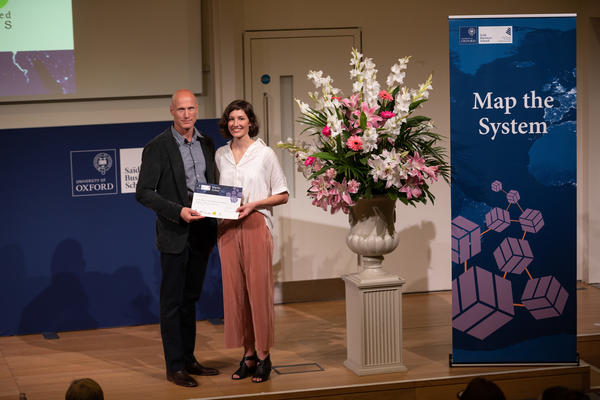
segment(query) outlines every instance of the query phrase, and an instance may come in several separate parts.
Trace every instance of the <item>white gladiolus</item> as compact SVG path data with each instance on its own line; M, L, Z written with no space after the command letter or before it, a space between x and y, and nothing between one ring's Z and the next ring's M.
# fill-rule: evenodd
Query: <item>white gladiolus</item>
M307 74L307 78L313 81L313 83L317 88L321 86L321 81L323 72L321 71L312 71L312 70Z
M423 84L421 84L419 88L419 93L421 94L420 98L425 98L426 100L429 96L429 90L433 89L431 85Z
M403 71L407 68L407 64L410 58L411 57L405 57L398 60L398 62L391 67L391 71L386 80L386 83L389 88L402 84L404 80L406 73Z
M333 113L335 114L330 114L327 119L327 125L330 127L331 131L331 137L335 137L341 134L343 129L342 128L343 121L338 119L337 114Z
M299 107L302 114L306 114L310 110L310 106L306 103L298 99L295 99Z
M378 148L377 147L379 135L376 128L370 127L363 132L363 138L362 136L363 144L363 148L362 153L368 153Z
M412 97L411 93L406 87L402 87L396 96L394 110L395 113L399 115L404 115L408 113Z
M353 51L353 57L350 64L355 67L350 72L350 77L354 80L353 85L353 93L361 92L363 96L362 100L367 103L371 107L377 107L377 97L380 90L380 85L376 78L377 72L376 66L370 57L362 60L362 55L356 51Z

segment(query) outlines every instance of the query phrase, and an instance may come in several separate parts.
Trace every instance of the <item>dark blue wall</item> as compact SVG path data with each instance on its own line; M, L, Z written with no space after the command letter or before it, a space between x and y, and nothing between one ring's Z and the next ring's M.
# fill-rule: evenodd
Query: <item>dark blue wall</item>
M160 274L159 254L154 245L154 213L137 203L133 193L120 194L119 148L141 147L170 125L170 121L158 122L0 130L0 181L3 187L2 192L0 243L0 335L23 334L157 323ZM118 194L72 197L70 151L116 149L117 159L113 165L117 170ZM198 319L218 318L223 316L220 264L216 248L212 255L198 311ZM197 121L197 128L212 137L217 148L226 142L218 135L217 119Z

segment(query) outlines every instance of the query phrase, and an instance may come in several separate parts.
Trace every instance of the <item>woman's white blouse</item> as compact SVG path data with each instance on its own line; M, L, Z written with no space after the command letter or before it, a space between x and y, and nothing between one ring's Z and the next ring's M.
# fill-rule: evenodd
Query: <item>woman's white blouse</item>
M269 147L259 138L252 143L236 165L229 142L216 151L215 160L219 173L219 184L229 186L237 186L242 187L242 205L267 198L273 195L288 192L286 179L277 157L273 150ZM273 212L272 207L256 209L265 216L266 226L272 231L272 224Z

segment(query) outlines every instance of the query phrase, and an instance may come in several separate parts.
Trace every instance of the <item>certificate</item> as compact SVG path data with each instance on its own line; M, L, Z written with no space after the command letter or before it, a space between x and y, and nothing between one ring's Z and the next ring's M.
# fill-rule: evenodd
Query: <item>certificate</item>
M242 187L227 186L214 184L198 184L193 195L192 204L191 208L203 216L208 217L226 219L238 219L239 213L235 211L241 206Z

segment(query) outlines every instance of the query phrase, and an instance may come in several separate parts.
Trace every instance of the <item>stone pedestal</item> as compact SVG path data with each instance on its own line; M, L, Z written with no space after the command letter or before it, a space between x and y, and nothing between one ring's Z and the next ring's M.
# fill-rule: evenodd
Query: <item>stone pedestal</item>
M367 268L360 273L343 276L346 294L347 358L344 365L358 375L376 374L407 371L403 364L402 349L402 292L404 280L396 275L386 273L382 268L373 269Z

